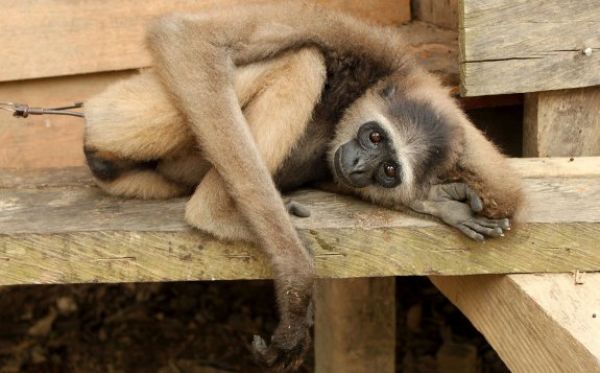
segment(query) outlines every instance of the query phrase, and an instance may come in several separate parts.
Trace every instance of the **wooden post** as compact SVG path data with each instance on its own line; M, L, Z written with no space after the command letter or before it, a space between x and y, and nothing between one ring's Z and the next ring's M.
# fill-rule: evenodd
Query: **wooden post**
M395 277L386 278L332 279L319 280L316 288L315 345L315 373L390 373L395 371Z
M580 89L562 90L533 93L525 95L524 138L524 156L529 157L588 156L600 154L600 87L589 87Z

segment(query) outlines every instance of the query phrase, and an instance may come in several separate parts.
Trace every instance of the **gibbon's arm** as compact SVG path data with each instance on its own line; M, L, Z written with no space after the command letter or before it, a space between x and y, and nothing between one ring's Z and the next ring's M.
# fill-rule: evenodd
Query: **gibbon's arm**
M447 180L452 183L431 186L420 199L410 201L409 206L416 211L436 216L446 223L457 228L472 239L482 240L484 236L501 236L505 231L510 229L508 218L513 218L522 204L521 181L499 150L472 124L456 102L439 83L434 77L428 74L412 75L416 81L408 93L415 100L429 102L450 126L459 129L460 135L452 146L454 152L445 171L439 176L441 180Z
M279 57L243 67L236 81L236 90L240 99L243 107L243 112L262 158L271 174L277 171L302 136L311 119L313 110L321 95L326 76L325 65L322 54L313 48L304 48L297 51L286 53ZM237 210L234 201L228 196L221 179L215 170L211 169L202 181L186 207L186 219L188 223L219 238L227 240L236 240L253 241L253 236ZM302 217L310 215L309 210L289 199L286 203L286 208L290 214Z
M311 257L302 244L290 220L267 167L260 155L241 110L232 82L234 63L247 64L296 46L311 43L310 37L315 31L324 42L337 35L325 33L332 27L322 23L314 30L308 16L316 16L318 12L299 13L291 10L288 4L249 11L236 11L235 16L214 14L210 16L172 16L156 23L149 31L148 43L154 58L156 69L182 111L187 118L205 156L211 162L241 214L255 235L259 244L266 250L273 264L280 315L280 321L268 348L262 339L255 339L254 346L257 354L268 365L285 369L298 367L309 345L308 310L312 292L314 273ZM282 30L270 23L263 27L260 21L265 19L281 21ZM302 20L310 24L301 29ZM328 17L319 17L321 22L326 21ZM366 36L362 44L370 42Z

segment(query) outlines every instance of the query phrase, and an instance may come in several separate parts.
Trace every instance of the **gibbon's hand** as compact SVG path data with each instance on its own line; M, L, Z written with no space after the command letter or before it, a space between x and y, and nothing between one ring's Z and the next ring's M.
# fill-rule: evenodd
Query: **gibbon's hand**
M495 237L499 237L504 236L504 231L510 230L510 223L508 219L489 219L485 217L476 215L483 210L483 204L479 196L468 186L462 183L451 183L449 184L441 184L432 186L428 194L427 200L422 200L413 202L410 207L416 211L429 214L438 217L445 223L458 229L467 236L472 239L479 241L484 241L484 236Z

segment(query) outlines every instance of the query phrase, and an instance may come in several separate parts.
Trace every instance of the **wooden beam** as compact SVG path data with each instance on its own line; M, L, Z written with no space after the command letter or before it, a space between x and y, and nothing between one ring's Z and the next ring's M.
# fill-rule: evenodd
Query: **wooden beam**
M14 178L18 171L10 173L2 171L0 175L0 195L0 285L35 283L107 282L268 278L271 274L266 265L266 256L250 245L221 242L191 229L183 221L184 200L156 201L127 200L110 197L87 185L74 186L73 179L81 180L81 171L72 177L63 172L64 186L56 180L50 186L20 187ZM299 191L293 198L311 207L313 213L310 218L293 220L314 254L318 276L330 278L376 277L403 275L460 274L586 271L600 270L600 251L596 249L600 228L600 178L583 176L525 179L525 185L528 196L528 205L520 219L519 229L503 238L480 243L471 241L453 230L434 221L382 208L344 196L315 191ZM17 179L22 180L32 177L30 172ZM532 169L531 160L523 169ZM547 167L541 161L539 167ZM600 159L588 160L597 163Z
M524 127L524 155L529 157L538 156L545 157L578 156L585 155L589 156L600 155L600 87L588 87L588 88L542 92L527 94L525 104Z
M231 6L234 13L236 5L250 2L245 0L176 0L152 0L141 3L136 0L73 1L51 0L42 1L28 0L17 1L1 0L0 5L3 11L3 20L0 35L0 49L3 53L0 62L0 81L27 79L54 76L131 69L150 65L150 57L144 46L144 30L149 21L161 15L173 12L201 12L217 6L223 7ZM367 2L359 0L317 0L318 3L375 21L387 24L396 24L410 20L410 9L409 0L375 0ZM266 0L251 0L256 4Z
M600 273L590 273L583 277L583 284L577 285L572 274L567 274L538 277L534 275L431 277L433 282L473 323L484 335L510 369L515 372L543 373L548 372L578 372L587 373L600 371L600 298L597 293L600 288Z
M315 324L315 373L390 373L395 372L395 332L396 328L395 307L395 278L382 278L350 279L325 279L318 281L315 296L316 307Z
M461 43L460 64L462 95L469 96L540 91L600 85L600 35L597 31L600 27L600 5L593 1L545 0L516 1L512 0L462 0L461 19L459 30Z

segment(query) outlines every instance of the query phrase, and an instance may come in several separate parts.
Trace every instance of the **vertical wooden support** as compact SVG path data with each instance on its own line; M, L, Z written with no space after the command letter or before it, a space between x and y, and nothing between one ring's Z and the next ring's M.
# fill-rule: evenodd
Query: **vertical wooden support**
M395 277L386 278L336 279L324 279L318 281L315 300L315 373L390 373L395 371Z
M587 156L600 155L600 87L589 87L578 89L551 91L527 94L525 98L524 133L524 157L571 156Z

